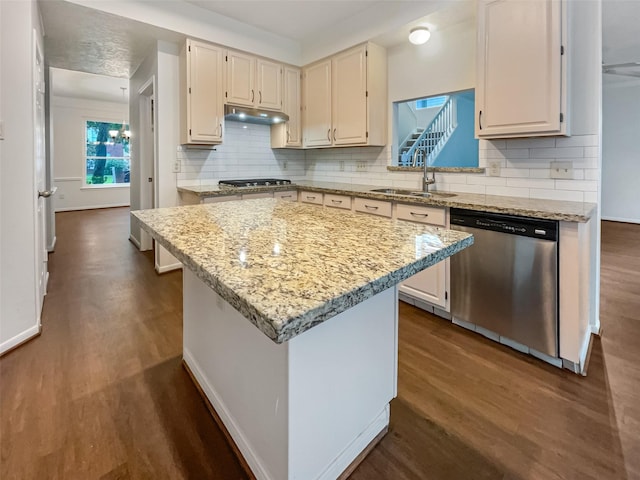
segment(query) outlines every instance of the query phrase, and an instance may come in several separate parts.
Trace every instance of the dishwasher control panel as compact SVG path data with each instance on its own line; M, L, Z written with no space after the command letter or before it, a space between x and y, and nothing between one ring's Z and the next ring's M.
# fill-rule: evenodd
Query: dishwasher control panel
M450 214L450 224L454 230L456 225L472 228L477 228L481 229L553 241L557 241L558 237L558 221L545 220L533 218L466 210L452 208Z

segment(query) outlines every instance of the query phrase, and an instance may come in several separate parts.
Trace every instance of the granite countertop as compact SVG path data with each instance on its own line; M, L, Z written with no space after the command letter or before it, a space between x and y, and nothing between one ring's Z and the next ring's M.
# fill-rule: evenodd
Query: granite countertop
M148 233L208 285L276 343L282 343L465 248L473 244L473 237L466 233L373 216L362 215L339 209L326 209L313 205L269 199L257 199L234 202L134 211L132 215Z
M383 187L378 186L323 182L300 181L293 185L283 186L230 188L204 185L200 186L178 187L179 191L192 193L202 197L219 196L282 190L302 190L354 196L379 200L395 201L401 203L450 207L495 213L499 213L553 220L573 222L587 222L596 212L596 203L535 199L517 197L451 192L446 193L455 193L454 197L432 197L424 198L374 192L370 190Z

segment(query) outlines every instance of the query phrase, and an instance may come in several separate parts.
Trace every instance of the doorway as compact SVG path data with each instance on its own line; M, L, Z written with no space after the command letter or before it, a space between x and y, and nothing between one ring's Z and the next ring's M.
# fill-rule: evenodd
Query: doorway
M157 197L155 185L156 157L156 145L155 92L155 76L153 76L138 90L139 100L139 115L140 175L139 182L140 202L139 204L141 209L149 209L154 208L157 204ZM154 243L150 235L142 230L140 236L140 250L144 251L154 249Z

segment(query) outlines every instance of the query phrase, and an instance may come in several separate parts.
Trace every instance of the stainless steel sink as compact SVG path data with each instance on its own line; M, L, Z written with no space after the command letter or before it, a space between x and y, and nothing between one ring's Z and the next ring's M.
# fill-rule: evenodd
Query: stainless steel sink
M394 195L401 195L419 197L426 197L424 198L432 197L437 198L439 197L444 198L453 197L457 195L453 193L441 192L434 191L432 192L423 192L408 190L401 189L383 188L373 189L372 188L372 192L382 193Z

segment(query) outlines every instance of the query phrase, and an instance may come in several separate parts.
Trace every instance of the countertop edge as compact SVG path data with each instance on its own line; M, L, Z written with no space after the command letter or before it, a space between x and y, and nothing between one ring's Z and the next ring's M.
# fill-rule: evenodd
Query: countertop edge
M363 191L355 189L349 189L347 184L340 187L333 187L300 183L291 185L252 187L245 187L216 190L204 190L200 191L194 187L178 186L178 191L188 193L202 198L211 197L219 197L255 193L278 191L308 191L341 195L346 195L375 200L392 201L397 203L454 208L531 217L549 220L563 221L577 223L585 223L592 219L598 204L586 202L567 202L571 203L582 203L586 208L584 213L577 213L547 212L524 207L479 204L470 200L464 201L465 193L451 192L464 197L435 198L410 197L403 195L386 194L379 192ZM522 200L521 198L504 196L505 201ZM381 188L372 185L371 188Z

